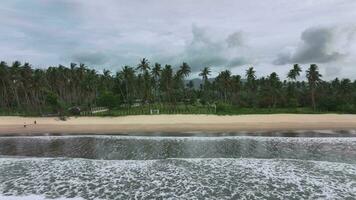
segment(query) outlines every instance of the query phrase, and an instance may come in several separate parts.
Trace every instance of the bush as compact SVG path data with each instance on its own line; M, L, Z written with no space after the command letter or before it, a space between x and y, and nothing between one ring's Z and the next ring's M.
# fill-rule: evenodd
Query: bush
M48 93L46 97L46 103L53 107L59 106L57 105L59 104L57 95L55 95L55 94L51 92L52 93Z
M68 109L69 113L72 115L79 116L81 112L81 109L78 107L72 107Z
M218 103L216 106L216 110L217 114L233 114L238 112L234 111L234 107L235 109L238 107L235 107L229 104L223 103Z
M53 112L58 113L61 115L64 115L64 107L65 107L63 102L59 100L58 96L55 94L51 92L49 92L46 97L46 103L51 106L51 107L53 111Z
M344 105L339 105L337 106L337 110L342 112L345 113L355 114L356 113L356 109L354 105L352 104L342 104Z
M298 105L298 100L296 98L292 98L290 99L289 99L287 103L286 102L287 107L292 108L296 108L300 105Z
M104 92L104 93L100 95L97 99L97 102L98 106L103 106L107 107L111 109L119 106L120 100L118 96L110 92Z
M327 97L329 98L323 98L319 100L319 106L318 104L319 109L327 111L335 111L339 110L338 105L338 103L336 99L331 97Z

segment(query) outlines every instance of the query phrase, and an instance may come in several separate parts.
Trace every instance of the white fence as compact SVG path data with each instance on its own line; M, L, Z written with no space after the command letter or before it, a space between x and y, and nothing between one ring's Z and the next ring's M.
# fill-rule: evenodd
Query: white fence
M88 111L83 111L82 110L81 115L92 115L92 114L104 112L109 111L109 109L105 107L96 107L92 108Z

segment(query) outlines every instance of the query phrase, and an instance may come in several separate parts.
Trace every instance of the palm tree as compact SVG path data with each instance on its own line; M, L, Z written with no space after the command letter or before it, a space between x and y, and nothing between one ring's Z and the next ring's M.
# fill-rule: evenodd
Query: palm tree
M142 83L143 87L139 87L138 90L138 91L141 95L143 104L144 102L145 104L150 95L149 93L151 92L149 86L151 81L150 80L151 78L148 71L150 68L148 60L145 58L143 58L138 65L136 69L137 70L141 72L141 73L139 76L140 79L142 79ZM141 84L141 82L138 83Z
M76 73L77 69L76 68L77 64L75 63L70 63L69 75L69 83L70 99L71 103L75 102L76 101L77 91L77 86L76 88L77 83L78 79L77 81Z
M36 103L36 107L37 107L40 113L42 113L42 109L41 107L44 102L43 102L45 91L45 89L47 85L47 81L45 78L45 71L41 69L36 69L34 72L32 89L34 93L34 95L33 97Z
M10 75L8 69L7 63L2 61L1 60L0 67L0 78L1 86L0 84L1 97L3 100L1 102L3 106L8 108L9 101L8 90L7 86L9 82Z
M315 91L317 86L321 81L321 77L323 76L319 73L318 68L319 67L315 64L311 64L309 69L306 72L306 76L308 80L309 85L311 94L312 106L314 111L316 110L315 95Z
M298 64L294 64L293 69L291 69L288 73L287 78L289 78L291 80L296 80L299 75L300 77L300 73L302 70Z
M295 82L298 76L299 78L300 74L300 73L302 70L299 65L300 64L294 64L292 69L288 72L287 77L290 81L289 83L288 81L287 92L288 90L286 97L289 103L295 102L296 100L296 96L297 96L296 92L297 92L296 88L296 84Z
M104 93L107 92L112 89L112 83L111 79L112 81L111 71L106 69L103 69L103 73L100 77L100 83L99 88L100 92Z
M152 69L151 73L153 77L154 96L156 99L157 97L159 101L160 100L159 95L160 97L159 90L159 81L161 74L162 71L161 64L157 63L155 63L154 67Z
M225 104L227 102L228 92L230 88L231 90L231 72L229 70L225 70L225 71L220 72L216 79L220 87L223 92L224 100Z
M176 86L177 91L179 91L183 90L183 95L185 99L186 97L186 91L184 82L184 78L188 77L191 71L191 69L189 65L187 63L183 62L176 74L175 78L176 84L177 88Z
M138 70L142 72L148 71L150 68L148 60L146 58L142 58L144 59L140 60L140 62L137 67L136 70Z
M211 73L210 67L205 67L201 70L201 74L200 72L199 76L202 76L203 81L207 81L208 79L208 77Z
M191 68L190 67L187 63L183 62L183 63L180 67L177 73L178 75L184 77L188 77L191 72Z
M274 72L270 74L268 78L269 84L269 89L272 101L273 108L274 107L275 107L277 103L277 97L280 91L281 85L280 79L279 78L277 74L277 73Z
M12 63L12 65L10 69L11 79L11 84L12 92L15 97L17 107L19 108L21 105L20 103L19 90L21 83L21 78L20 69L21 63L18 61L16 61Z
M157 63L155 63L154 67L152 69L151 73L155 80L159 80L158 79L160 76L162 71L161 64Z
M233 95L233 99L235 102L236 103L240 103L240 98L239 96L241 88L242 83L241 80L241 76L239 75L233 75L231 79L232 79L232 83Z
M160 90L164 92L166 97L166 101L171 102L172 102L172 98L173 80L173 71L171 65L165 65L164 69L162 70L160 82Z
M256 74L256 72L253 67L251 67L246 70L246 75L247 81L251 81L249 82L255 81L256 77L255 72Z
M149 100L151 100L152 93L151 92L151 77L149 72L147 71L146 70L143 74L143 81L144 79L143 84L144 84L143 91L143 97L142 102L145 103Z
M32 82L32 71L31 67L29 63L24 63L24 65L20 68L21 78L21 86L23 93L25 97L26 104L27 104L26 108L29 108L31 105L30 97L31 93L32 92L30 88L31 88Z
M209 67L204 67L199 74L200 77L201 75L204 86L203 84L204 87L203 88L205 91L205 87L208 80L208 77L211 73L211 71Z
M256 92L257 88L256 81L256 76L255 74L256 72L253 67L251 67L246 70L246 74L245 76L247 80L246 85L246 86L248 90L248 95L250 100L250 104L253 106L257 105L256 104Z
M126 103L130 104L131 102L132 104L132 93L134 92L133 89L135 76L135 72L133 68L128 66L124 66L124 67L120 73L119 71L119 76L122 80L124 84L125 90Z

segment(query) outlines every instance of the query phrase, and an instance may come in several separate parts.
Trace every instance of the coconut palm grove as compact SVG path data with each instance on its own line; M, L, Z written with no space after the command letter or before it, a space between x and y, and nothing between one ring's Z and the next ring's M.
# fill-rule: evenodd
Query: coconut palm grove
M201 79L193 81L188 79L191 72L190 65L184 62L177 68L167 65L162 65L158 63L151 63L144 57L137 66L124 66L119 72L113 72L106 70L100 73L83 64L72 63L68 66L49 67L45 69L34 68L28 63L21 63L17 61L12 63L0 62L0 114L5 115L39 115L54 114L70 115L70 109L75 107L83 111L101 106L109 109L108 111L97 115L113 115L150 114L150 110L157 109L160 113L223 114L272 113L314 113L329 112L356 113L356 82L349 79L335 79L331 81L323 81L316 64L311 64L305 73L307 77L301 77L302 71L300 65L296 64L292 66L288 74L279 75L273 72L266 77L256 77L254 67L247 68L245 74L233 74L228 70L221 71L216 77L211 77L211 71L209 67L203 67L199 75Z

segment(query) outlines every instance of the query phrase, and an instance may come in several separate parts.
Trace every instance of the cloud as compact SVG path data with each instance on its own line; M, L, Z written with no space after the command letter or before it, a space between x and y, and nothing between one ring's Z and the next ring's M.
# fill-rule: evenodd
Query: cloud
M153 0L146 4L139 0L108 0L104 1L92 0L59 0L55 1L43 0L34 1L14 0L2 0L0 6L0 60L11 62L16 59L29 62L38 67L52 66L72 62L84 62L96 69L108 68L114 71L120 69L124 65L136 66L140 58L147 57L152 63L157 62L178 66L184 61L189 63L195 72L206 66L214 67L213 71L219 71L222 67L244 72L243 66L252 64L262 76L268 74L273 70L285 74L287 69L282 65L272 65L273 61L277 64L300 62L323 62L322 67L337 66L342 69L340 76L356 76L355 61L356 45L351 46L356 38L355 18L356 0L328 0L321 3L315 0L305 1L295 0L237 1L223 0L219 1L209 0L204 1L178 0L167 1L163 0ZM300 28L315 26L329 26L329 28L310 28L300 35ZM284 47L288 47L288 51L280 52ZM339 26L348 27L342 30ZM264 12L271 9L274 12Z
M356 35L356 26L352 27L349 27L348 30L349 30L347 36L347 40L349 41L353 41Z
M244 57L238 57L231 59L229 62L229 66L233 66L232 67L245 65L251 63L251 61Z
M347 56L347 53L339 49L338 45L345 42L343 35L347 37L346 41L347 40L352 40L354 36L354 32L351 28L343 31L336 27L313 27L305 30L301 35L301 42L296 49L295 52L288 52L279 54L273 63L277 65L281 65L295 63L299 63L303 64L308 63L326 63L333 62L341 60Z
M224 49L222 45L218 42L212 41L208 35L207 31L203 28L192 25L192 39L190 43L188 42L184 49L183 56L182 54L183 59L191 65L193 71L197 71L206 66L217 66L222 65L226 63L226 59L221 53Z
M100 65L105 64L108 60L106 54L98 52L82 52L80 53L76 53L72 55L71 60L74 62L82 63L86 64L95 65Z
M237 54L236 49L232 49L232 47L240 46L240 45L245 43L244 39L241 32L236 32L229 35L224 39L214 39L210 35L207 29L193 25L192 28L192 40L188 42L184 49L183 53L179 57L181 61L182 57L185 62L186 62L192 67L192 71L194 72L198 71L202 68L207 66L214 67L219 67L230 68L243 65L249 63L249 59L241 55L237 57L236 54Z
M325 67L325 76L328 77L332 77L339 76L341 71L342 71L342 68L333 66L329 66Z
M235 32L229 35L226 39L227 40L225 40L229 48L233 48L237 47L244 46L246 41L244 40L246 40L244 35L242 31L237 31L239 32Z

